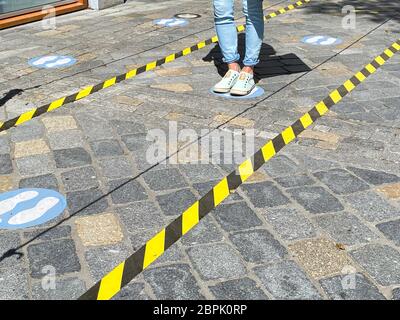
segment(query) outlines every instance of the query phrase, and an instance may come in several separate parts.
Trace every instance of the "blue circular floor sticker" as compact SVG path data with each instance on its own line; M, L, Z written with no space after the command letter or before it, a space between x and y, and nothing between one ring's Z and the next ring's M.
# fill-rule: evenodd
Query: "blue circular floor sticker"
M63 68L68 67L76 63L76 59L71 56L67 56L52 55L48 56L44 56L38 57L33 58L28 61L29 65L33 66L33 67L49 69L54 68Z
M154 20L154 24L163 26L168 27L182 27L188 25L189 22L185 19L175 18L168 18L166 19L160 19Z
M33 189L19 189L0 194L0 228L9 229L17 229L26 228L42 224L62 214L66 206L66 201L64 197L57 192L52 190L35 188Z
M256 86L250 93L244 96L235 95L231 95L228 91L228 93L217 93L213 91L213 88L210 89L210 93L217 96L230 99L251 99L259 97L263 95L264 93L264 89L260 87Z
M329 45L336 45L342 43L342 40L338 38L333 37L324 35L311 35L303 37L301 41L304 43L314 45L328 46Z

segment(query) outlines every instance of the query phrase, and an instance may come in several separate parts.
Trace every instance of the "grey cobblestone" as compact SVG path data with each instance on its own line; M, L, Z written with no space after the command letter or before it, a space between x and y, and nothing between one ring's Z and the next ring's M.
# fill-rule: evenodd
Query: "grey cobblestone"
M368 272L375 281L384 286L400 284L400 253L394 249L386 245L374 244L370 244L351 252L352 257Z
M246 203L242 202L238 202L233 204L223 204L219 206L215 210L215 216L217 220L223 229L229 232L232 231L236 231L255 227L260 226L262 222Z
M187 251L189 256L195 268L203 279L207 280L216 279L226 279L243 276L247 273L244 265L241 261L239 256L234 251L231 247L225 244L212 244L208 245L191 247Z
M359 191L367 190L370 187L362 181L344 170L339 169L335 169L325 172L320 172L313 174L330 188L334 193L339 194L347 194Z
M136 201L147 200L148 196L144 188L140 183L140 182L136 180L131 180L133 181L123 179L121 180L113 180L109 182L109 188L111 193L112 190L111 197L113 204L123 204Z
M91 164L92 161L90 156L86 150L82 148L70 148L72 149L54 150L54 156L57 168L68 168L82 166L86 165Z
M271 207L289 204L289 199L272 183L266 180L266 182L247 184L240 186L243 190L250 199L254 206L258 208Z
M54 170L54 163L51 157L47 153L42 155L37 155L21 158L16 160L16 164L18 169L21 176L28 176L41 175L45 174L50 173Z
M115 158L99 159L100 167L104 176L109 179L119 179L133 176L133 169L131 164L128 158L123 156Z
M400 231L399 233L400 227L400 220L393 220L395 221L390 221L386 222L376 225L376 226L385 236L387 238L392 241L398 246L400 246Z
M330 278L320 280L320 284L327 293L330 298L336 300L384 300L385 298L379 291L377 287L373 284L360 273L343 276L337 276Z
M144 289L144 283L130 283L126 286L118 293L113 297L113 300L149 300L150 298L146 293Z
M352 195L347 197L346 200L354 209L356 209L359 215L369 221L379 221L400 216L400 210L396 208L375 193L371 191L366 192Z
M240 278L242 279L237 279L225 281L213 286L209 287L210 291L212 292L216 299L229 300L267 300L268 298L263 291L259 288L254 280L247 278Z
M188 189L183 189L181 190L175 191L164 195L160 195L156 197L161 209L165 215L170 216L174 215L181 214L194 202L196 201L196 198L192 192Z
M0 157L0 174L7 174L12 173L13 170L12 165L11 159L9 155L7 154L1 154Z
M84 190L86 189L95 188L99 185L97 176L95 171L93 167L84 167L75 169L62 173L61 177L66 191Z
M283 238L289 240L295 240L299 239L312 237L316 235L315 229L310 221L306 218L298 213L298 211L294 209L284 208L278 209L268 209L263 213L266 219L274 228L279 235Z
M282 177L276 178L277 183L286 188L291 188L303 186L312 185L316 182L313 179L306 175L290 175L292 176Z
M146 172L143 176L144 180L151 189L156 191L181 188L188 186L184 179L181 173L175 168L168 168L164 169Z
M124 155L123 154L123 150L119 144L120 143L116 140L102 140L98 141L93 141L91 144L92 149L94 153L97 157L114 156Z
M265 266L259 266L254 268L254 271L261 281L266 289L277 299L320 299L321 297L315 287L310 281L302 270L292 261L284 261L279 263Z
M254 263L265 263L274 261L282 259L287 253L287 251L268 231L264 230L255 230L251 231L239 232L233 234L229 237L238 250L246 261Z
M53 289L44 290L41 283L37 283L33 285L32 290L32 298L39 300L76 300L86 288L84 282L77 278L69 278L65 279L56 280L55 284L55 288Z
M45 174L47 175L43 175L34 177L24 178L20 180L19 185L20 188L41 188L57 190L59 189L58 183L56 178L54 174Z
M149 269L144 272L144 279L150 284L157 299L176 299L180 300L184 299L193 300L203 300L204 298L196 281L192 274L188 265L184 264L178 264L176 265L166 266Z
M207 216L201 220L198 225L195 226L189 233L185 234L182 240L183 245L190 246L200 244L215 242L223 240L223 236L221 232L220 232L215 224L209 216Z
M375 185L379 185L387 183L392 183L400 181L399 177L395 175L380 171L370 170L352 167L348 167L347 169L353 172L357 176L371 184Z
M90 189L82 191L78 191L70 192L66 194L67 202L70 213L73 214L79 213L80 215L84 215L104 212L108 207L108 203L102 192L97 188L93 188L95 189Z
M298 188L288 189L288 191L294 199L298 202L308 211L315 214L320 213L325 213L329 212L340 211L344 209L342 205L339 200L327 192L324 188L316 186L317 187L302 187Z
M78 258L76 254L76 250L74 242L71 240L65 239L67 240L60 240L48 241L36 244L32 244L27 248L30 265L30 273L33 278L41 278L44 276L43 267L50 265L55 268L57 274L60 275L68 273L77 272L81 270L81 266Z
M316 222L322 229L326 230L329 235L336 241L343 244L352 245L366 243L370 242L378 238L372 231L355 216L345 212L338 213L323 215L313 218Z

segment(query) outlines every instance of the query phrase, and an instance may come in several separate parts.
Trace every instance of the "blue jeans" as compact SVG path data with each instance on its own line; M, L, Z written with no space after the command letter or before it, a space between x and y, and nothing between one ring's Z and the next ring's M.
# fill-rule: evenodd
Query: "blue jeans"
M223 61L226 63L236 62L240 60L240 56L238 52L238 40L236 27L234 21L234 0L213 0L214 10L214 17L219 44L223 55ZM259 61L259 55L261 48L264 35L264 20L262 6L262 0L243 0L243 12L246 18L246 48L245 57L242 63L246 66L255 66Z

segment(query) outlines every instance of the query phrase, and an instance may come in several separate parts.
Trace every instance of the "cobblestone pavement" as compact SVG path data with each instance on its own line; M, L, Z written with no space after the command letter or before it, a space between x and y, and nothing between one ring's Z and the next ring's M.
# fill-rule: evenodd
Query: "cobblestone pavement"
M0 192L23 187L42 187L58 190L67 197L68 207L62 217L36 228L0 232L0 299L75 299L107 272L132 253L231 170L235 165L201 164L162 164L151 169L144 155L152 142L145 139L150 129L168 129L170 121L177 121L178 128L227 130L255 129L257 147L274 136L356 72L399 37L399 3L381 0L392 9L379 14L368 11L370 1L363 1L355 31L341 28L341 1L313 1L308 6L272 19L267 24L261 64L256 70L266 94L255 100L226 100L209 94L208 89L218 80L219 52L217 47L211 46L40 117L0 134ZM400 58L398 54L308 130L265 165L245 184L117 295L116 299L400 299L400 114L399 110ZM87 10L57 18L57 30L43 30L39 22L0 32L1 48L0 95L12 97L0 105L0 121L11 118L31 108L179 50L214 35L211 4L209 0L129 1L124 5L97 12ZM30 68L26 62L29 58L50 53L75 55L79 62L70 68L53 71ZM194 12L203 15L183 28L156 28L151 21L180 12ZM301 43L301 37L313 34L323 34L340 37L344 42L335 46L315 46ZM42 289L43 268L47 264L56 267L56 290ZM290 3L285 1L266 10L278 9ZM16 247L19 254L4 254ZM266 7L279 1L265 1ZM359 1L349 1L360 8Z

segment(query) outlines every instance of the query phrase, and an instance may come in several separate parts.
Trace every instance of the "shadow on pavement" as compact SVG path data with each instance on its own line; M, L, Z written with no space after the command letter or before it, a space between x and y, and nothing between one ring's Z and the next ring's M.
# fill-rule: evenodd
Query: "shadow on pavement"
M281 55L276 55L275 49L271 46L263 42L260 54L260 62L255 68L255 78L256 82L262 79L282 75L306 72L311 70L299 57L292 53ZM222 53L218 44L202 59L205 61L213 61L217 69L218 73L223 77L228 70L227 65L222 60ZM242 58L245 56L245 35L239 33L238 50Z

